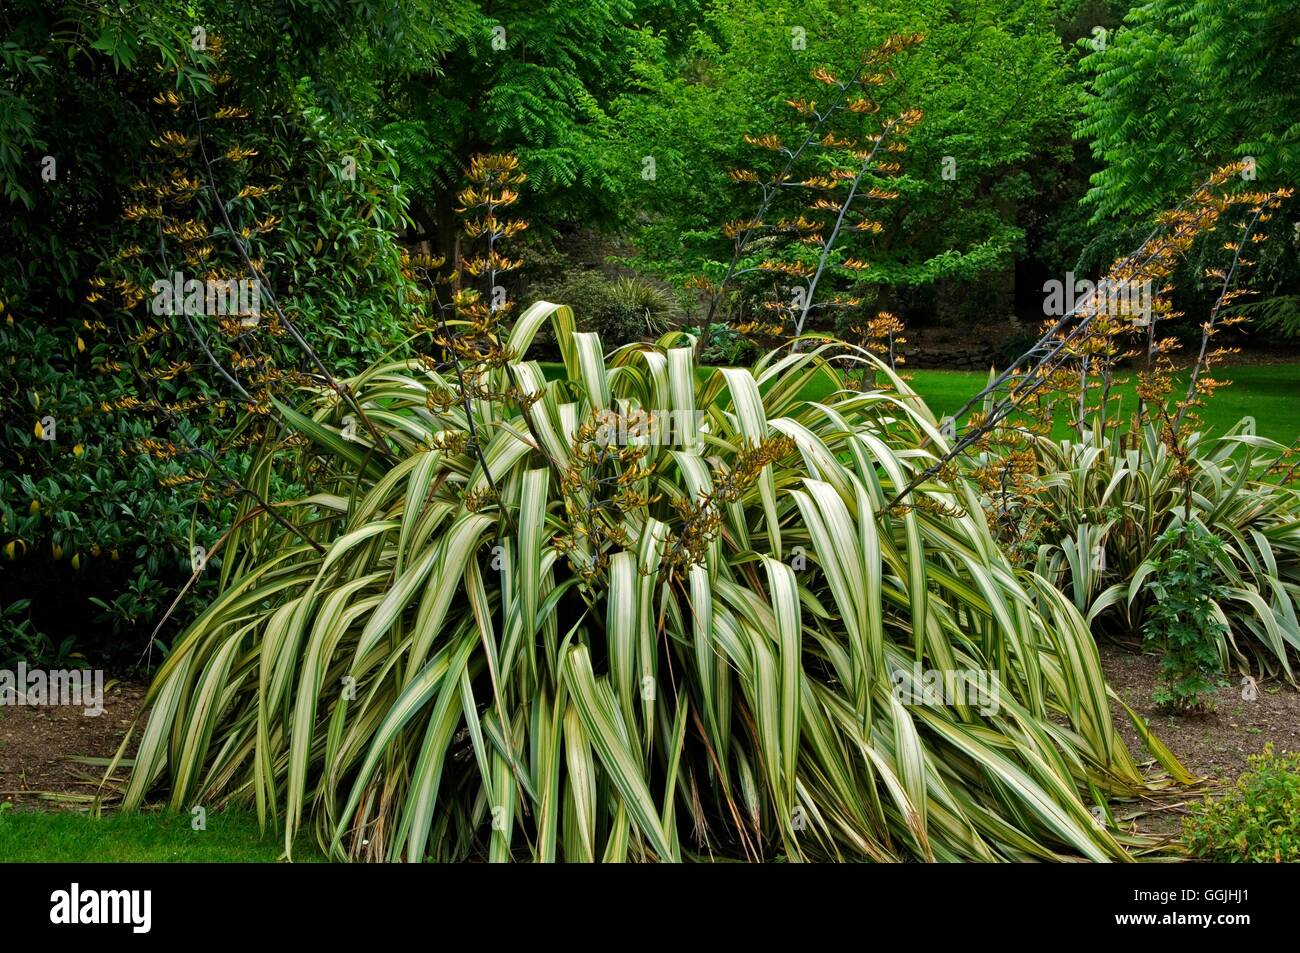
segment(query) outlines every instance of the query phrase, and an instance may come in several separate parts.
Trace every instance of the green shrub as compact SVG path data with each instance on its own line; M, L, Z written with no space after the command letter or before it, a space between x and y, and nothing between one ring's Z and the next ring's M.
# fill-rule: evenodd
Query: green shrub
M1207 800L1184 820L1184 842L1192 856L1218 862L1300 862L1300 753L1275 755L1271 742L1262 754L1251 756L1248 771L1241 776L1232 790L1221 798Z
M29 615L30 599L21 599L11 602L0 598L0 668L12 668L22 661L32 664L46 664L52 662L61 653L53 650L49 640L40 635L33 627Z
M64 338L75 329L52 330L49 321L22 308L9 308L0 330L0 365L6 369L10 385L0 396L0 548L0 605L10 605L7 623L0 631L0 654L35 662L59 653L59 645L71 636L79 651L105 662L134 662L147 647L147 636L190 574L188 566L194 507L191 493L164 490L159 482L185 473L181 461L157 461L131 450L135 442L155 436L154 424L139 415L103 415L98 405L130 391L91 369L89 360ZM201 582L191 593L201 599L212 595Z
M723 366L737 366L753 360L756 354L756 349L751 342L737 332L729 323L714 322L709 325L708 341L702 356L704 363Z
M1147 583L1153 601L1143 632L1145 643L1163 650L1161 669L1162 684L1153 695L1160 707L1180 711L1202 710L1210 704L1209 697L1222 682L1223 665L1219 648L1227 627L1216 615L1217 601L1225 595L1225 588L1217 582L1216 562L1223 556L1223 543L1197 523L1182 523L1171 528L1159 539L1164 548Z
M598 334L605 345L611 347L643 340L652 333L648 324L644 282L622 287L596 270L576 270L566 274L557 281L540 283L530 290L539 299L568 304L578 316L578 330ZM665 304L658 302L656 316L669 314ZM548 343L553 341L548 332L542 339Z
M256 333L241 328L236 336L204 320L190 328L152 308L151 284L180 270L191 276L242 275L243 266L210 187L220 190L224 209L305 340L339 373L352 374L402 340L406 279L394 231L404 219L404 204L391 151L329 118L306 83L267 102L268 89L247 73L220 84L215 42L205 53L190 47L193 13L171 7L120 12L142 29L109 30L92 46L97 26L41 31L37 3L28 3L23 35L46 55L34 58L6 43L0 69L23 69L23 114L31 113L31 129L0 123L0 247L17 252L0 257L0 547L0 606L21 601L23 630L0 631L0 653L56 654L66 637L102 662L133 661L147 648L149 635L190 579L192 547L213 548L234 514L229 478L243 474L258 433L237 415L237 397L214 361L266 398L257 382L279 379L311 364L268 306ZM34 159L47 149L58 153L57 175L44 183ZM203 140L215 161L211 174L200 156L195 111L204 113ZM183 591L194 605L211 595L206 575ZM55 440L36 428L47 416L55 421ZM245 151L240 161L228 159L235 145ZM14 168L11 157L33 155Z

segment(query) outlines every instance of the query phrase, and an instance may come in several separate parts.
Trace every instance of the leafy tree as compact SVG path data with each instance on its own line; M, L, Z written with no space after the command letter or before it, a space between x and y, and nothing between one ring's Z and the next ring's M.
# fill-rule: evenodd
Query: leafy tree
M1293 81L1300 72L1300 8L1289 0L1152 0L1130 10L1121 28L1100 43L1094 42L1082 65L1093 77L1079 128L1101 165L1087 199L1098 222L1110 217L1140 218L1170 206L1215 167L1253 157L1256 187L1275 188L1300 166L1300 87Z
M614 203L627 181L612 165L607 144L609 102L628 87L629 67L647 40L635 27L645 16L673 26L694 1L645 4L630 0L510 0L475 4L453 47L423 69L407 70L392 80L381 135L397 149L404 181L413 196L412 214L438 254L454 262L457 222L455 189L471 156L500 150L516 154L529 173L530 219L540 228L566 223L610 223Z
M616 102L616 127L624 158L618 163L634 203L651 213L638 232L642 262L680 281L727 258L716 225L742 213L727 170L749 163L745 134L786 136L792 123L786 101L818 95L808 72L821 64L835 73L850 72L860 56L892 33L921 32L928 37L916 54L897 66L898 81L880 107L888 114L904 104L920 108L926 117L912 136L904 174L895 185L903 195L875 246L865 281L895 291L948 279L975 281L1007 268L1023 237L1016 210L1036 194L1029 166L1040 155L1069 158L1069 56L1054 29L1055 3L986 0L976 3L869 3L848 8L833 2L795 3L771 0L758 4L722 0L712 5L685 54L674 57L651 37L635 65L639 88ZM654 178L639 175L652 158Z
M1300 7L1289 0L1153 0L1130 9L1121 28L1094 44L1082 65L1092 78L1079 129L1100 165L1086 198L1094 226L1102 226L1099 254L1105 257L1127 243L1153 212L1170 207L1213 169L1240 160L1250 163L1240 187L1272 189L1294 183L1300 163L1300 89L1293 80L1300 72ZM1298 214L1293 204L1277 215L1266 231L1284 240L1272 242L1260 256L1257 286L1276 295L1295 294L1300 276L1294 232ZM1276 328L1300 330L1292 297L1266 307L1260 316L1277 315ZM1190 288L1208 263L1197 257L1182 282ZM1201 300L1184 309L1198 315L1212 295L1211 282L1202 288Z

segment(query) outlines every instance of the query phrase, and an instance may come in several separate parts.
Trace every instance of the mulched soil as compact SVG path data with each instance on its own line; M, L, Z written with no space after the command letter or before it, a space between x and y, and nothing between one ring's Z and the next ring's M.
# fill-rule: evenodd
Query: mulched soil
M79 706L0 706L0 803L11 802L16 808L47 808L76 805L97 792L100 769L71 760L80 757L113 757L144 698L148 684L137 681L105 682L103 714L87 717Z
M1203 715L1177 716L1160 712L1150 699L1159 678L1159 656L1140 654L1112 644L1101 645L1102 665L1111 685L1131 707L1145 719L1155 733L1194 775L1233 780L1247 768L1247 756L1259 753L1270 740L1278 752L1300 750L1300 694L1281 680L1259 681L1253 700L1245 700L1239 676L1213 695L1214 711ZM1120 710L1115 722L1134 751L1142 749L1129 719Z
M1159 679L1159 657L1104 641L1100 646L1102 666L1110 685L1146 722L1164 744L1192 774L1205 779L1202 789L1191 792L1179 791L1164 804L1152 805L1152 811L1135 819L1138 830L1151 834L1177 834L1188 804L1200 801L1203 796L1219 793L1248 769L1247 757L1261 752L1270 741L1277 753L1300 750L1300 693L1279 679L1258 682L1253 699L1245 699L1240 675L1213 694L1214 710L1202 715L1174 716L1158 710L1150 698ZM1120 708L1113 717L1120 733L1139 762L1149 757L1127 715Z

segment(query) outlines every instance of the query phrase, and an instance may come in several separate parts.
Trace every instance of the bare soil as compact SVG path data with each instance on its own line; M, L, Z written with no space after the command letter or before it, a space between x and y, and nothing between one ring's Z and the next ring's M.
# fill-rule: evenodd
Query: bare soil
M0 706L0 802L24 808L75 806L94 796L99 785L100 768L73 760L84 757L112 758L143 701L148 684L136 681L110 681L105 683L102 714L87 717L78 706Z
M1194 715L1173 715L1159 710L1151 699L1159 680L1159 656L1140 652L1105 641L1100 646L1102 666L1110 685L1147 723L1154 733L1191 773L1205 780L1201 787L1192 791L1174 790L1167 802L1151 804L1148 812L1134 818L1138 831L1171 836L1180 832L1182 818L1189 805L1219 793L1248 769L1247 757L1261 752L1270 741L1277 753L1300 750L1300 693L1279 679L1259 681L1251 693L1238 675L1216 691L1211 712ZM1117 728L1140 763L1149 757L1127 715L1120 709L1113 714Z
M1300 750L1300 694L1281 680L1260 681L1252 700L1246 700L1239 676L1214 694L1214 710L1204 714L1181 716L1161 712L1150 699L1159 678L1159 656L1134 652L1110 643L1101 645L1102 664L1110 684L1123 699L1146 720L1156 735L1194 775L1234 781L1247 767L1247 757L1261 752L1270 741L1278 752ZM1116 716L1116 724L1133 751L1144 750L1131 723L1122 710Z

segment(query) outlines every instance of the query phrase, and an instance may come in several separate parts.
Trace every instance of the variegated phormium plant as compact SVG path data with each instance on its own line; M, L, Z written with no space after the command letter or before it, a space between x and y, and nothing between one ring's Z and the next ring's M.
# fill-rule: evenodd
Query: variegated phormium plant
M265 444L247 479L265 491L274 470L310 485L306 497L277 507L292 531L251 506L222 545L221 593L175 645L152 686L138 753L113 789L127 810L162 795L170 806L248 802L293 845L305 827L333 857L381 860L923 859L927 860L1128 859L1141 845L1106 821L1105 799L1150 789L1112 725L1112 704L1084 618L1070 601L1033 574L1016 571L996 548L973 490L960 479L928 481L905 512L886 505L909 478L946 445L927 407L883 367L897 389L804 401L800 391L815 375L839 376L825 349L768 356L755 367L696 374L689 337L624 347L605 358L594 335L575 334L569 309L539 302L516 321L497 390L523 399L445 400L455 383L415 360L379 364L347 383L369 424L358 428L334 392L310 394ZM553 381L522 355L548 318L564 351L564 371ZM1170 779L1187 780L1184 770L1138 723ZM483 452L473 450L468 406Z
M1038 573L1064 589L1091 624L1102 626L1115 619L1122 631L1137 631L1153 596L1146 584L1170 544L1167 531L1195 520L1224 544L1215 557L1215 579L1223 594L1213 607L1225 672L1231 666L1296 681L1295 657L1300 651L1300 488L1293 483L1295 470L1286 447L1256 434L1252 418L1245 418L1221 437L1193 432L1187 439L1188 479L1179 479L1178 463L1153 427L1115 437L1102 436L1097 426L1080 442L1037 437L1034 444L1042 481L1037 503L1047 522L1035 565Z

